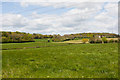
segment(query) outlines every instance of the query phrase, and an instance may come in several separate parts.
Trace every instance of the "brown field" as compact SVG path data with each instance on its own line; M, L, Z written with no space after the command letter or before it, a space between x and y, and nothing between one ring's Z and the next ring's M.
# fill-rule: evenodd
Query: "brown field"
M118 40L118 38L107 38L107 40Z

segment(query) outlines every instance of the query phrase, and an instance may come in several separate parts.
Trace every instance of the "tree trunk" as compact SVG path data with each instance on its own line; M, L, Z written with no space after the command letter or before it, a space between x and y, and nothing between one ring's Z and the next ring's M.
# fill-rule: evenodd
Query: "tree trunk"
M102 44L104 44L104 41L102 39Z

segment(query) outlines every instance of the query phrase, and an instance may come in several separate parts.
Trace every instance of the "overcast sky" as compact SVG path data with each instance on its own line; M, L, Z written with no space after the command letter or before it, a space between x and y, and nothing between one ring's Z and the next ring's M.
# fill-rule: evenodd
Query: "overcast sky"
M118 33L118 2L110 2L106 1L102 2L72 2L64 1L64 0L61 2L20 2L2 2L2 17L3 21L2 28L3 31L17 31L33 33L50 34L68 34L73 33L92 32L101 32Z

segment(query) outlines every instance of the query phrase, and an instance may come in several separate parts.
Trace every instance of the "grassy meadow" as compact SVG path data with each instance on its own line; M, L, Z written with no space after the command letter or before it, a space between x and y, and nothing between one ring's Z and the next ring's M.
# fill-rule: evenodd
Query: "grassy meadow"
M36 42L20 43L6 43L2 44L2 68L2 74L3 78L117 78L118 76L118 44L116 43L96 44L75 44L61 43L57 43L47 42L47 40L46 39L42 40L43 39L37 39Z

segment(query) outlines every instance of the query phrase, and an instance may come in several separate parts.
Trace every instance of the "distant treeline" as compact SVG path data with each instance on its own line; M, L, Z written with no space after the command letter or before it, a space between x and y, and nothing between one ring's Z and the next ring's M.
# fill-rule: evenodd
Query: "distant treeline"
M27 42L34 42L34 38L33 38L32 34L20 32L15 31L17 32L3 32L2 30L2 38L1 36L2 41L0 42L5 43L16 43L20 42L18 43Z
M100 35L101 39L102 37L111 38L116 38L120 35L108 33L80 33L78 34L71 34L60 36L62 35L55 35L52 40L56 42L62 41L66 41L70 40L79 39L88 38L89 39L95 37L93 38L98 38Z
M117 38L119 35L111 33L84 33L72 34L68 34L61 36L60 34L56 35L45 35L33 33L33 34L21 32L15 31L17 32L7 32L3 31L1 32L2 36L3 37L0 37L2 43L6 43L21 42L34 42L34 39L43 39L47 38L45 39L49 38L53 39L51 40L55 42L60 42L65 41L77 39L90 38L97 36L103 36L107 38Z

